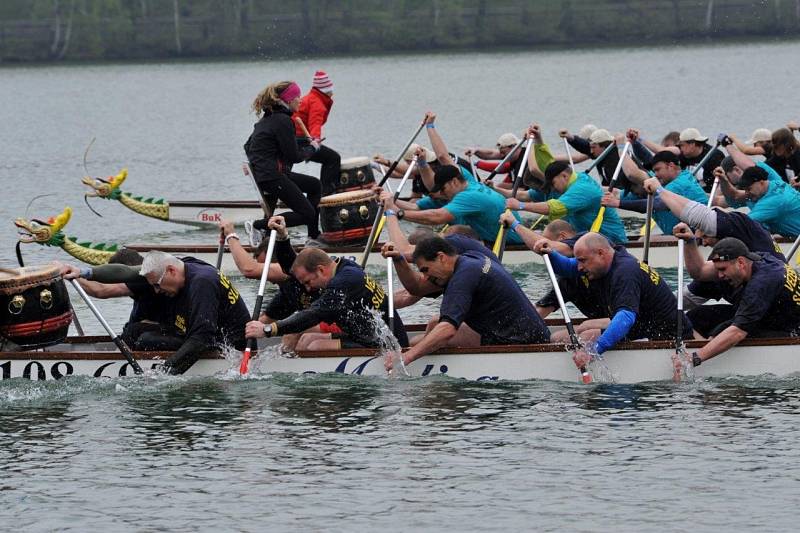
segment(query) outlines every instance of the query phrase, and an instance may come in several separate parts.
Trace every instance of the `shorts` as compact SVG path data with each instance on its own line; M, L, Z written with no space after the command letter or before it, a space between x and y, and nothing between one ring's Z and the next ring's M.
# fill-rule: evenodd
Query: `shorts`
M353 340L348 337L343 333L333 333L331 336L332 339L339 341L339 345L338 349L370 348L377 348L377 345L373 345L363 344L359 342Z

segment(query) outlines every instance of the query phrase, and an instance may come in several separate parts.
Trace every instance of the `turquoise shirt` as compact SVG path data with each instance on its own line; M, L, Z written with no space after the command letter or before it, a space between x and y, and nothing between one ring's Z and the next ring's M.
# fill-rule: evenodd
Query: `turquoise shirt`
M785 183L777 172L770 166L763 162L757 162L756 166L761 168L767 172L768 177L768 181L772 182ZM725 195L724 196L729 206L733 208L747 207L752 210L754 204L751 200L737 201Z
M777 181L769 180L769 185L766 193L759 199L749 204L751 208L749 215L752 219L758 221L769 231L792 239L800 235L800 193L781 180Z
M473 181L467 184L466 188L454 196L443 208L454 216L453 224L461 224L470 226L484 241L493 243L498 235L500 216L505 210L505 198L501 194L486 186ZM508 243L522 244L522 239L515 233L510 231L506 233ZM514 216L519 220L519 214L514 211Z
M694 176L687 170L682 170L676 178L664 187L667 190L676 194L697 202L703 205L707 205L708 201L708 197L699 184ZM673 227L681 221L668 210L654 211L653 218L661 230L666 235L672 235Z
M573 226L575 231L579 233L589 231L597 216L600 208L603 191L598 183L586 173L580 173L570 181L565 191L560 194L550 194L547 202L551 209L550 219L562 218ZM626 244L627 238L624 227L616 209L606 208L599 232L616 244Z

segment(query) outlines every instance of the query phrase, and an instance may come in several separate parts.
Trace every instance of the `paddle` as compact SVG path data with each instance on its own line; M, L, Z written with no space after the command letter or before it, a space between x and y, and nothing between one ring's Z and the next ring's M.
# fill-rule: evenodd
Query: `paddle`
M527 144L525 150L522 162L520 166L512 187L511 198L516 198L516 195L522 181L522 177L529 158L530 151L533 145L533 139L526 136L523 141L527 140ZM493 248L493 251L502 264L502 257L505 249L506 233L506 229L505 225L501 223L498 232ZM507 208L505 212L510 213L511 209Z
M527 137L523 137L506 155L497 165L495 168L483 182L488 183L495 177L499 170L513 155L522 145L525 142ZM527 157L523 162L522 167L527 163Z
M714 147L710 150L708 152L694 168L691 173L694 176L696 176L697 172L701 169L710 158L713 154L713 153L717 151L721 143L721 139L718 139ZM724 133L720 136L724 138Z
M650 242L654 201L654 194L648 194L647 199L647 206L645 226L645 237L643 255L642 263L649 264L649 258Z
M476 180L480 182L479 176L478 176L472 153L469 156L469 161L471 169L473 176Z
M568 347L573 353L579 349L583 348L583 343L576 333L566 306L555 274L550 261L549 255L545 252L542 256L555 292L564 321L570 338L571 345ZM581 367L580 370L582 382L585 384L591 383L592 377L585 367Z
M249 162L245 162L242 164L242 168L244 175L250 177L256 191L258 200L261 206L266 218L268 219L272 216L273 210L266 202L256 181Z
M714 199L715 196L719 185L719 178L715 177L710 193L709 198L707 203L707 207L710 208L712 207Z
M225 248L225 239L224 230L220 229L220 234L218 247L216 261L216 269L219 270L221 269L222 261Z
M566 138L567 137L562 137L565 148L567 154L569 159L570 167L573 172L575 172L575 168L573 159L571 153L570 146Z
M385 224L384 205L380 203L373 226L360 262L361 268L366 268L369 255ZM415 153L399 185L393 195L393 200L396 202L405 184L409 178L418 161L418 157Z
M414 134L410 139L398 156L392 163L389 167L381 180L378 185L378 187L382 187L389 178L394 171L400 161L406 153L424 127L426 122L424 119ZM401 190L398 188L398 192Z
M256 300L253 308L252 321L259 320L267 278L277 236L277 230L271 230L264 264ZM257 339L250 339L244 352L240 367L240 374L243 375L247 374L250 359L252 352L257 351Z
M622 152L618 163L612 176L611 182L609 184L609 192L612 192L615 186L623 164L624 159L630 147L630 143L629 141L624 144ZM596 218L591 226L590 231L597 233L602 225L605 210L605 206L601 205ZM612 144L611 146L616 146Z
M75 290L82 298L93 313L119 350L131 366L135 374L139 375L143 373L143 370L135 359L130 349L127 345L124 340L119 337L113 330L81 286L76 279L68 280Z
M612 142L603 151L586 170L585 173L588 174L598 165L602 162L611 151L611 150L616 148L616 144Z
M683 335L683 292L684 258L684 249L685 243L683 239L678 239L678 269L677 292L677 327L675 343L675 355L680 361L684 352ZM680 374L677 372L674 378L676 382L680 380Z
M790 262L792 258L797 251L800 246L800 235L799 235L794 242L788 253L786 255L787 262Z

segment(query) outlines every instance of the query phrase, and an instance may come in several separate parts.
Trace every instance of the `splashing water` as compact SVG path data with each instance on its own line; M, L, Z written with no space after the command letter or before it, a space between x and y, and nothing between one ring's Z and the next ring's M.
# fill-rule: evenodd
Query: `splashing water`
M402 349L387 323L383 320L382 315L378 310L370 309L370 313L372 317L373 332L380 345L380 353L384 358L388 356L392 358L392 369L389 373L389 376L394 378L404 376L409 378L410 375L405 367L402 357Z
M598 383L616 383L616 378L611 370L606 363L602 355L597 352L595 341L590 341L585 344L584 348L586 351L592 358L588 366L590 372L594 381Z

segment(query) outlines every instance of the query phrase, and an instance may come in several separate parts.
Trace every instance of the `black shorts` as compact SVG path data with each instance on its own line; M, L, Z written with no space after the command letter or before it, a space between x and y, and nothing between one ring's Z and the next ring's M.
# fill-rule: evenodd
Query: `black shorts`
M339 349L369 348L373 349L377 349L379 347L377 345L370 343L361 343L351 339L346 334L340 333L331 334L331 339L339 341Z

